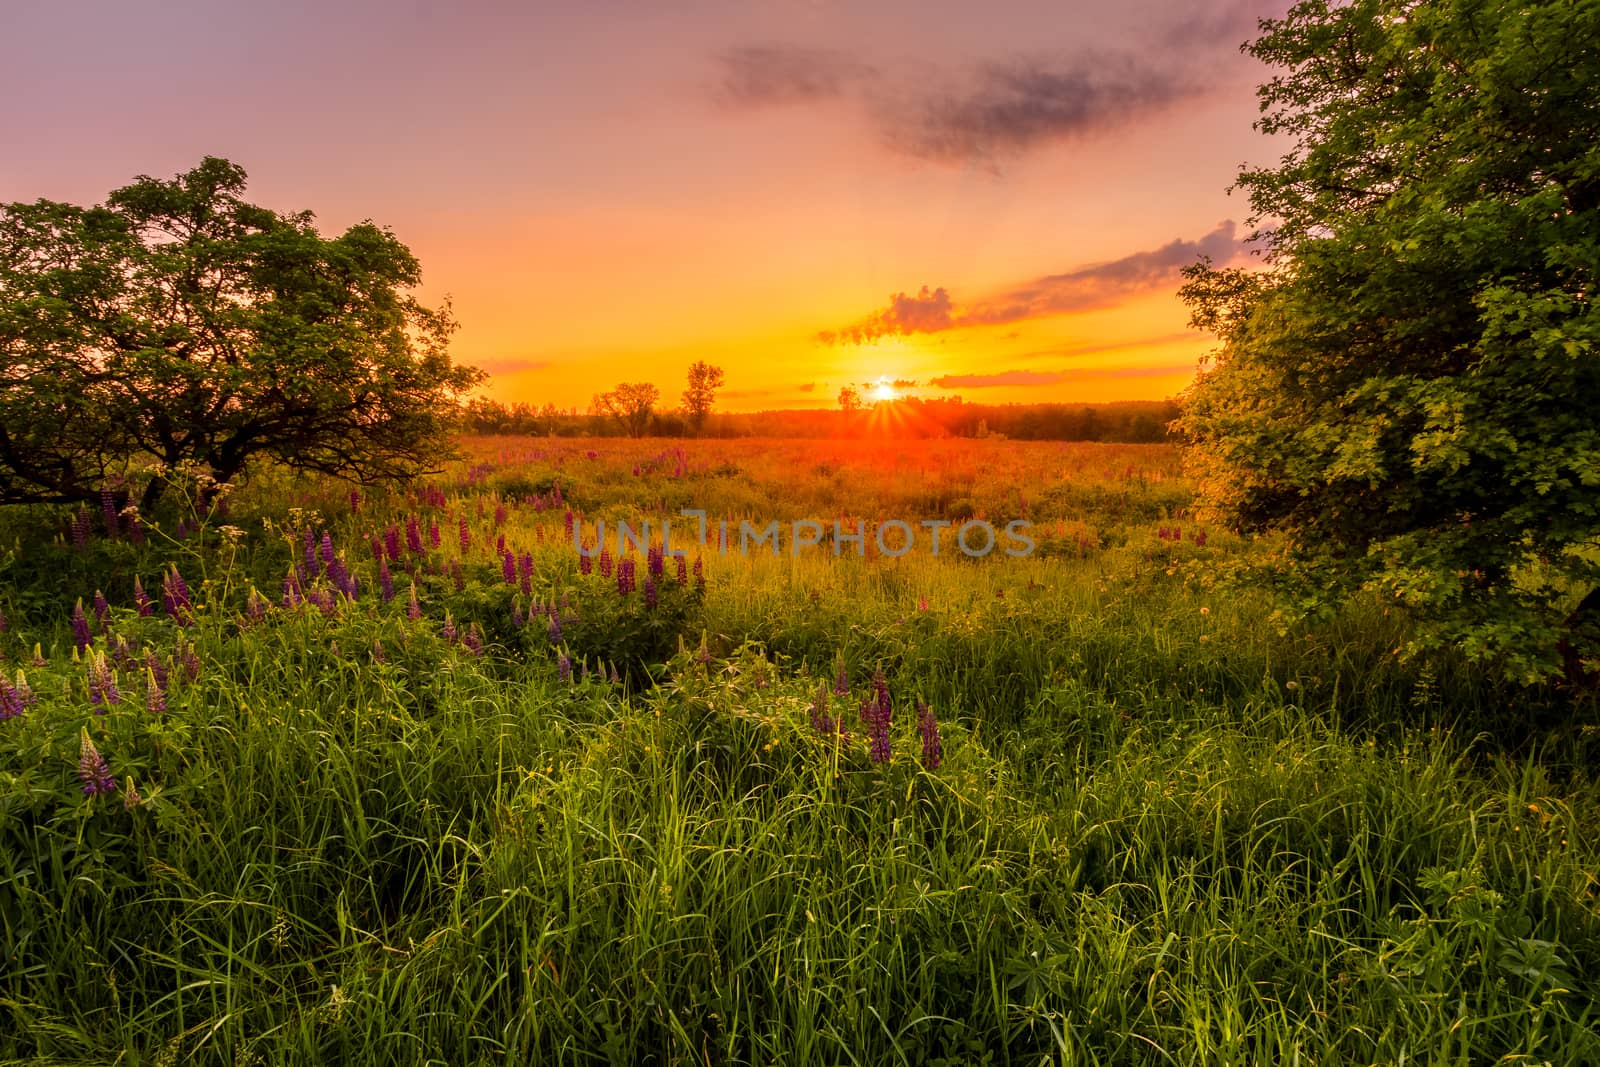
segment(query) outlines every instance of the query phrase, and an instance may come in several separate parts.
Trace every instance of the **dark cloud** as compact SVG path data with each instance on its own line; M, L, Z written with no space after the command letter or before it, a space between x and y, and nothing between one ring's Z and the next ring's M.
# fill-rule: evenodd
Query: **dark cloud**
M1048 386L1080 381L1160 376L1195 371L1195 364L1191 362L1157 366L1104 369L1074 368L1057 371L1009 370L990 374L969 374L940 376L929 380L929 385L946 390L979 388Z
M1051 61L1035 59L985 64L963 83L936 93L919 95L875 108L885 142L895 149L918 158L947 163L981 162L1018 154L1034 147L1123 124L1204 90L1205 82L1189 77L1171 64L1147 65L1125 57L1089 56Z
M951 298L943 287L932 290L924 285L918 294L895 293L890 298L889 307L853 325L819 334L819 339L832 344L863 344L888 336L931 333L951 328L953 324Z
M866 344L888 336L934 333L958 327L995 325L1112 306L1141 293L1178 284L1180 268L1207 256L1220 266L1243 257L1243 242L1236 237L1237 226L1230 219L1198 240L1175 240L1155 250L1135 253L1112 261L1036 279L985 298L963 308L956 308L946 289L923 286L918 294L893 293L888 307L840 330L819 332L818 339L829 344Z
M757 45L732 49L719 56L722 76L717 88L717 98L729 106L751 107L780 105L834 98L874 76L871 68L840 52L786 45Z

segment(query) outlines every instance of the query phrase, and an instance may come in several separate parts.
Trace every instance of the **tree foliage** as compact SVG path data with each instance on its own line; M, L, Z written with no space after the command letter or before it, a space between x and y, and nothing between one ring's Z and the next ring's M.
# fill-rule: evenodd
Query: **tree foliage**
M310 212L283 215L244 201L244 169L210 156L170 182L142 176L93 209L43 200L0 208L0 502L87 500L132 460L200 464L221 482L234 478L256 457L268 456L294 467L366 481L413 475L434 464L457 397L481 377L476 370L451 365L445 346L454 326L447 309L426 309L406 292L420 282L419 262L391 232L363 222L330 239L316 231Z
M612 391L595 395L591 404L591 413L615 419L631 437L642 437L649 426L652 412L659 399L659 389L652 383L621 383Z
M1286 587L1302 610L1316 611L1360 587L1407 608L1416 622L1412 651L1450 643L1524 681L1547 676L1557 668L1556 644L1567 611L1596 582L1600 524L1600 321L1594 301L1600 242L1600 3L1568 0L1360 0L1346 5L1310 0L1262 26L1247 50L1279 71L1259 89L1262 132L1290 136L1295 145L1277 166L1243 171L1270 268L1259 272L1192 266L1184 292L1198 326L1217 332L1223 345L1186 396L1181 428L1194 443L1203 499L1240 527L1286 534Z
M722 369L702 361L698 361L690 366L687 376L688 387L683 395L684 410L692 430L698 435L712 411L716 392L724 383L724 373Z

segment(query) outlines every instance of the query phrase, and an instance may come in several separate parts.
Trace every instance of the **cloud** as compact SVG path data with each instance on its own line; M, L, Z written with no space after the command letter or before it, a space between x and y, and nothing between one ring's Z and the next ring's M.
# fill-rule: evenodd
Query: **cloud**
M502 375L541 370L551 365L548 361L510 357L472 360L467 362L490 375Z
M1003 63L986 63L955 86L874 107L885 143L903 153L926 160L958 164L1020 154L1036 147L1123 124L1205 90L1207 84L1169 63L1147 65L1130 57L1087 55L1064 60L1018 59Z
M814 392L817 387L817 382L808 382L796 386L795 390L804 393Z
M728 50L718 57L722 75L715 96L726 106L743 107L777 106L835 98L874 76L874 69L841 52L788 45L775 44L744 46Z
M1193 362L1157 366L1102 369L1074 368L1052 371L1008 370L990 374L954 374L929 379L929 385L946 390L979 388L1048 386L1081 381L1163 376L1192 372L1197 368Z
M818 333L818 340L830 344L868 344L885 337L935 333L956 328L998 325L1115 305L1141 293L1176 284L1182 267L1207 256L1220 266L1242 257L1245 245L1236 237L1237 225L1230 220L1219 224L1213 231L1196 240L1176 239L1154 250L1135 253L1122 258L1058 274L1048 275L1003 290L958 309L946 289L923 286L917 294L895 293L889 299L889 306L841 329Z

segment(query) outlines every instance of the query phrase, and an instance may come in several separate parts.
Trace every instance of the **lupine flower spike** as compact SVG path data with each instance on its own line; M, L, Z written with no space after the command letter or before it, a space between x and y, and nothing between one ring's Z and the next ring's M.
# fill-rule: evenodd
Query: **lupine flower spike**
M90 737L87 728L83 728L80 737L80 757L78 767L78 776L81 783L83 792L87 797L115 791L117 786L106 761L97 750Z

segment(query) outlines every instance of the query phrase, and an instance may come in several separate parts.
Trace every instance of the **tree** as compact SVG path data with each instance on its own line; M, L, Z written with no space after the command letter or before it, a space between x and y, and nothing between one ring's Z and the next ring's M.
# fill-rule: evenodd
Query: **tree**
M659 390L655 385L648 383L621 383L611 392L594 395L590 413L615 418L631 438L642 436L648 427L653 409L659 398Z
M724 383L724 373L722 369L697 360L688 370L688 387L683 396L685 414L694 433L699 434L712 411L715 393Z
M219 481L233 480L257 457L361 481L410 476L435 466L458 398L482 377L475 369L452 366L445 349L454 325L447 308L429 310L405 292L420 282L419 262L391 232L364 222L331 239L318 234L309 211L285 216L242 200L246 172L226 160L210 157L169 182L142 176L93 209L44 200L0 206L0 502L89 500L131 461L200 465ZM163 482L151 479L145 500L152 503Z
M1217 332L1222 347L1188 392L1179 426L1194 445L1202 501L1240 528L1283 532L1287 547L1284 587L1301 611L1323 611L1360 588L1408 609L1414 628L1410 652L1451 644L1522 682L1548 677L1560 667L1556 647L1568 611L1600 578L1600 419L1600 315L1594 299L1600 259L1600 60L1591 43L1600 37L1600 5L1559 0L1362 0L1346 5L1310 0L1262 26L1248 51L1282 71L1260 88L1262 132L1292 136L1296 145L1278 166L1242 172L1269 257L1267 271L1189 267L1184 293L1197 326Z
M859 391L853 386L848 384L842 387L838 395L838 403L841 409L848 415L852 414L860 410L863 404Z

